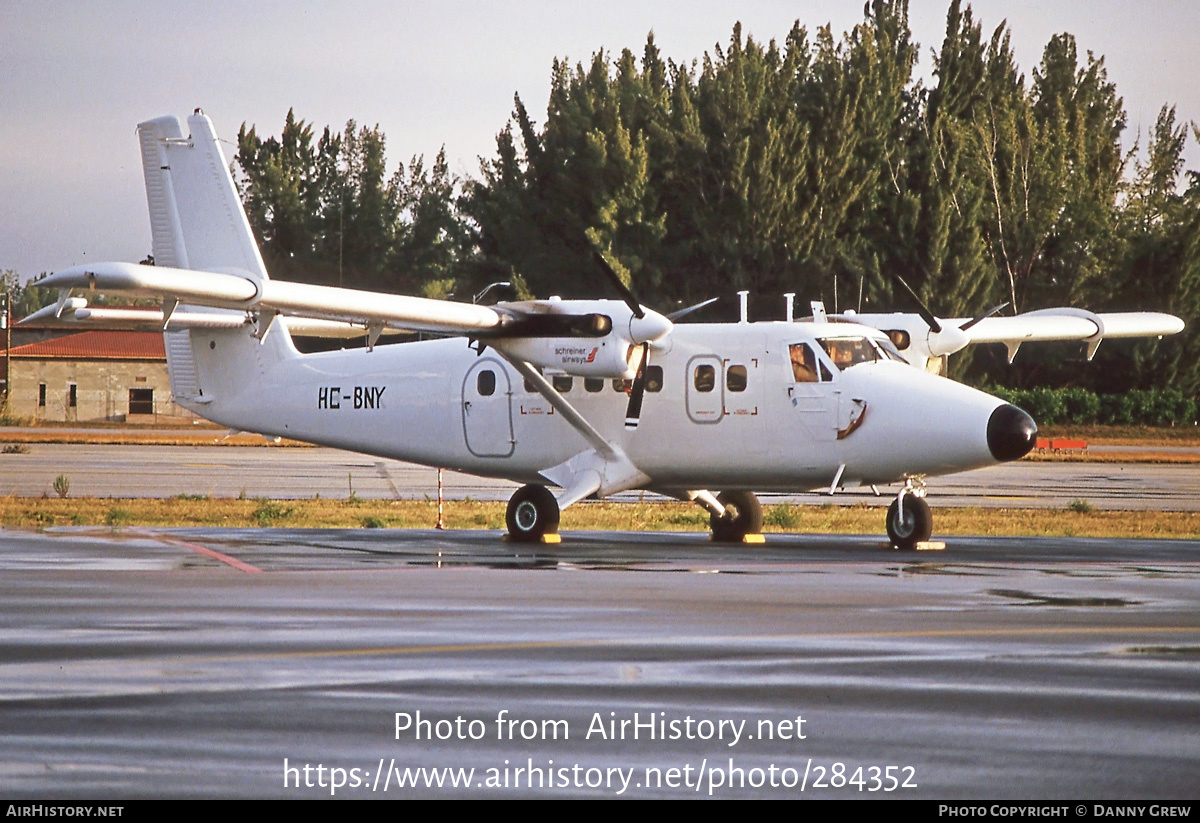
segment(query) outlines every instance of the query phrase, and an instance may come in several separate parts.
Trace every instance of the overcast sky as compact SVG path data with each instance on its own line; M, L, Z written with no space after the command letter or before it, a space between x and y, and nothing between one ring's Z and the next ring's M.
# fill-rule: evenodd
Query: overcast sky
M663 56L687 62L728 41L734 22L759 41L782 40L797 19L811 31L830 22L837 37L862 19L863 2L770 2L544 2L363 2L313 3L260 0L253 2L31 2L0 0L0 269L15 269L23 278L88 261L139 260L151 250L135 123L164 114L186 115L199 106L212 117L229 154L241 123L256 125L262 135L278 134L289 106L314 126L342 128L349 119L384 130L390 168L418 153L431 157L444 145L454 174L474 175L510 114L516 92L539 123L544 120L552 59L587 61L597 49L640 51L651 29ZM1177 105L1180 122L1200 121L1200 3L1183 0L1088 0L977 0L971 4L986 34L1007 18L1019 67L1029 78L1049 37L1065 30L1075 35L1081 52L1101 54L1128 112L1127 146L1151 128L1162 104ZM910 25L922 49L918 71L927 78L944 33L947 0L911 0ZM1200 151L1189 135L1188 168L1200 168Z

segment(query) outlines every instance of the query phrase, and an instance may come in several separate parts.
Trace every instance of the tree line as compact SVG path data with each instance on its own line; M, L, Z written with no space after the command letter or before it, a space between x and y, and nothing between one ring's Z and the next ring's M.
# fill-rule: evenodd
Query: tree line
M860 24L837 38L827 25L812 32L797 22L781 41L758 42L735 25L727 43L687 63L664 59L650 34L640 52L599 50L587 63L553 62L548 110L539 124L519 98L476 177L454 179L441 151L430 165L419 155L389 174L383 132L354 123L319 131L290 111L279 136L261 137L255 125L241 127L235 161L246 210L272 277L463 300L492 281L510 280L520 296L612 296L591 257L602 251L645 304L668 310L716 296L724 298L707 318L734 319L737 289L750 289L752 318L782 318L782 292L824 301L830 310L893 311L914 308L892 279L898 273L942 316L975 316L1004 301L1005 313L1064 305L1100 311L1153 310L1174 312L1192 325L1200 316L1200 172L1182 170L1185 141L1200 134L1165 105L1144 145L1123 146L1127 115L1101 58L1081 51L1070 33L1053 36L1028 76L1015 62L1006 23L988 31L961 0L952 0L928 85L915 76L918 47L909 30L907 0L871 0ZM956 378L1017 388L1068 385L1108 394L1170 385L1193 398L1200 389L1200 339L1190 331L1162 341L1105 343L1090 366L1082 367L1082 344L1023 347L1014 366L1006 366L1002 347L973 347L950 361Z

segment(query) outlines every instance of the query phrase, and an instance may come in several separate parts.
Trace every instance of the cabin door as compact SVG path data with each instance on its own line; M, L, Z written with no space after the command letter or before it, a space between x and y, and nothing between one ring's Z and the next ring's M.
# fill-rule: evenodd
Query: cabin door
M471 454L478 457L507 457L513 454L515 447L512 420L512 389L508 374L502 363L494 358L481 358L474 363L467 373L462 386L462 418L466 445Z

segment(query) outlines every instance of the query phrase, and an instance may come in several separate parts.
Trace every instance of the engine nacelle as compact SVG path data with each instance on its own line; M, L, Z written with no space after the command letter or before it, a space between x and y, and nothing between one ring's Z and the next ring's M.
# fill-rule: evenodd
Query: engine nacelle
M636 373L641 348L613 334L600 338L511 338L488 342L494 347L515 358L527 361L537 368L583 377L632 379Z

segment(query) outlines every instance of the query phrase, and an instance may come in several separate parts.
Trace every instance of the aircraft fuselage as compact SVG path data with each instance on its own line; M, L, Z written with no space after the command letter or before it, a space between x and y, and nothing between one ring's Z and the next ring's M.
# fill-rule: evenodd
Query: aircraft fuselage
M989 421L1001 400L886 357L839 368L821 340L880 340L881 333L851 325L799 323L679 324L665 346L650 351L651 374L638 428L625 428L629 381L546 374L560 394L650 478L649 489L715 488L794 492L829 487L842 465L841 485L888 483L910 476L943 474L998 463L988 438ZM587 441L504 358L488 347L477 353L466 338L450 338L264 360L254 375L222 375L231 362L223 333L192 332L200 383L210 385L209 401L192 407L204 416L230 426L385 457L524 482L545 482L538 473L589 448ZM815 359L813 380L801 379L794 365L796 346L805 346ZM239 329L237 348L244 353L260 345Z

